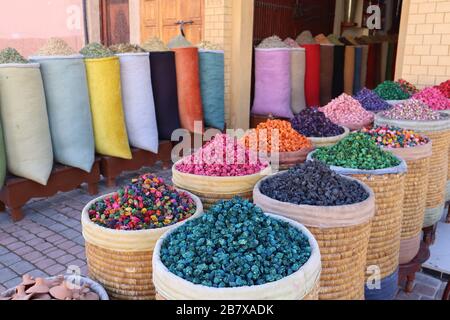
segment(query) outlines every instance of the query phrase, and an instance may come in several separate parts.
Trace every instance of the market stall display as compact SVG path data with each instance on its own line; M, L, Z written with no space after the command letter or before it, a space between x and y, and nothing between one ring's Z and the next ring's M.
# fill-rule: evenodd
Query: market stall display
M131 146L157 154L159 144L158 131L156 119L155 105L152 86L150 61L148 52L134 52L140 50L135 48L135 46L127 47L124 44L115 49L116 55L119 59L120 63L120 73L122 96L124 115L129 141Z
M7 170L14 175L29 179L43 185L47 184L53 165L53 151L46 104L44 86L39 63L28 63L15 49L7 48L0 52L0 109L7 164Z
M303 226L291 220L264 213L261 209L247 201L238 198L230 201L222 201L216 205L206 214L164 234L156 245L153 257L153 278L157 293L157 299L166 300L279 300L317 300L321 267L319 247L312 234ZM179 267L181 261L186 261L183 268ZM214 252L213 247L221 248Z
M257 154L252 154L249 150L245 150L244 146L234 137L226 135L217 135L214 139L192 155L185 158L176 163L172 169L172 179L175 186L182 189L187 190L198 196L202 201L205 209L208 209L218 201L225 199L231 199L237 196L248 199L252 199L253 188L256 183L265 176L271 174L271 168L268 162L258 158Z
M172 132L181 127L178 106L178 95L176 75L175 53L169 50L161 40L157 38L152 38L142 44L143 49L150 52L151 78L154 97L159 138L165 140L171 140Z
M283 42L280 38L274 36L264 40L255 50L255 95L252 109L252 113L258 115L271 115L284 118L291 118L293 115L291 107L291 48Z
M321 111L333 122L338 125L346 127L351 130L359 130L365 127L369 127L372 125L374 118L374 114L364 109L359 101L344 93L337 98L333 99L330 103L323 107L318 109Z
M248 131L244 138L245 146L251 151L265 155L272 161L272 165L274 165L276 161L281 170L289 168L305 161L307 156L314 148L310 140L293 129L290 122L282 120L267 120L267 121L259 124L256 129Z
M3 293L0 293L0 300L58 300L60 301L67 300L96 301L101 300L109 300L108 295L102 286L89 278L78 276L58 276L50 278L34 278L28 274L22 275L22 280L20 284L14 288L12 288Z
M416 86L406 80L402 79L400 79L396 81L400 86L403 91L411 96L415 94L419 91Z
M123 108L121 84L120 64L119 60L112 51L98 43L92 43L83 48L80 52L85 58L86 69L94 133L95 143L97 153L103 155L116 157L126 159L132 159L126 127L125 117Z
M205 126L224 130L225 126L225 78L224 71L225 65L224 50L218 49L214 44L203 42L197 46L199 49L199 61L200 83L201 93L203 105L203 115L204 113Z
M180 225L190 218L200 216L204 211L200 200L195 196L187 192L178 190L164 183L164 180L153 175L144 174L117 192L96 199L87 204L82 213L82 226L83 234L86 244L86 256L91 277L103 285L111 297L115 299L134 300L154 299L155 292L152 280L152 270L151 259L154 247L159 237L176 225Z
M349 134L349 129L337 125L327 118L324 113L315 108L308 108L299 113L295 118L291 119L291 125L295 130L310 140L314 147L319 147L330 146L335 144L344 138Z
M404 91L401 86L397 83L392 81L387 80L377 86L374 90L374 91L378 96L387 101L392 105L394 105L410 98L410 94Z
M306 108L305 91L305 80L306 64L305 49L300 47L296 41L290 38L286 38L284 43L291 47L291 107L293 114L297 114L301 111Z
M387 127L377 127L371 130L363 130L362 132L368 135L381 147L406 161L408 168L405 180L405 194L403 206L403 214L400 251L400 264L404 264L409 262L416 256L419 251L426 203L426 197L428 189L428 180L430 160L432 153L432 142L427 138L411 130Z
M366 281L371 279L372 266L377 266L378 275L382 280L381 289L374 290L366 284L366 299L380 291L384 291L383 280L396 273L399 265L400 238L402 225L405 176L407 169L406 162L388 152L384 151L369 137L362 133L353 133L333 147L321 148L309 156L310 159L316 159L330 165L331 169L341 174L348 175L359 180L369 186L375 194L376 207L375 216L373 220L367 255L367 262ZM392 299L397 291L393 291L389 295Z
M30 57L30 61L39 63L43 81L52 141L54 157L56 162L90 172L94 163L95 153L95 146L89 97L85 64L82 56L78 54L61 39L52 38L39 50L35 56Z
M375 125L396 127L413 130L427 136L432 142L432 156L430 161L428 190L424 223L424 227L429 227L434 225L442 217L445 201L445 188L447 180L449 149L450 133L450 116L432 110L418 100L411 99L406 102L395 106L392 110L381 113L376 116Z
M290 170L267 178L259 182L254 188L254 198L255 204L267 212L271 212L304 224L312 233L317 240L321 251L322 269L319 299L324 300L337 299L342 300L364 300L366 257L371 227L371 222L375 212L375 196L370 188L354 179L341 176L332 171L325 165L317 161L309 161Z

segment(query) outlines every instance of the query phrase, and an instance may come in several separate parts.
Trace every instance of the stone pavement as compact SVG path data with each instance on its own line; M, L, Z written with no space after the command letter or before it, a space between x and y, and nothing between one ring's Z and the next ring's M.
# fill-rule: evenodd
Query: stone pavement
M87 275L86 259L84 249L84 241L81 232L80 214L86 203L97 196L90 196L84 188L65 193L60 193L53 197L44 199L36 199L29 202L24 209L25 218L21 222L13 223L7 213L0 213L0 292L16 285L21 281L20 276L26 273L36 276L51 276L65 273L68 267L78 267L83 275ZM398 300L418 300L441 299L445 284L439 280L424 274L419 274L413 293L409 294L399 291ZM138 172L132 172L122 175L118 180L118 185L124 185L133 177L146 172L151 172L163 177L167 182L171 182L171 170L163 170L159 164L152 168L146 168ZM118 188L107 188L103 182L99 187L99 194L105 194L114 191Z

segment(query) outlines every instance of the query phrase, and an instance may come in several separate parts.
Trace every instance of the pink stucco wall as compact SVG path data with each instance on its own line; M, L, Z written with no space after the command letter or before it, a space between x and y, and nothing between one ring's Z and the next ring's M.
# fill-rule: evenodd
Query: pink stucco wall
M25 56L32 54L45 43L48 38L53 37L64 38L74 49L79 50L84 44L82 0L16 0L12 1L0 0L0 50L6 47L13 47L17 49Z

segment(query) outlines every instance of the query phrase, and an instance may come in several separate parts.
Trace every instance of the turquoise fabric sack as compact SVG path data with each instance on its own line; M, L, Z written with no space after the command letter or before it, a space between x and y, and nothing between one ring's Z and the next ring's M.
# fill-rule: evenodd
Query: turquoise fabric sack
M90 173L94 162L95 156L95 147L89 97L84 60L79 54L73 56L30 57L30 60L40 63L46 98L54 156L56 161L65 165L81 169Z
M200 79L201 85L201 92L203 104L203 109L205 125L208 127L216 128L220 130L224 130L225 126L224 88L225 84L224 73L224 52L222 51L199 50Z

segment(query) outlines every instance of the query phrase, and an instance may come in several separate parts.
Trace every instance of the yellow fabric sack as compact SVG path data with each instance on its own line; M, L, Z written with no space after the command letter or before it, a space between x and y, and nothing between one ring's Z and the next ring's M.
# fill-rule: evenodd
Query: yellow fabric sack
M120 70L119 57L107 57L109 58L85 59L86 68L93 124L96 149L97 153L103 155L116 157L126 159L133 159L129 145L122 102Z

